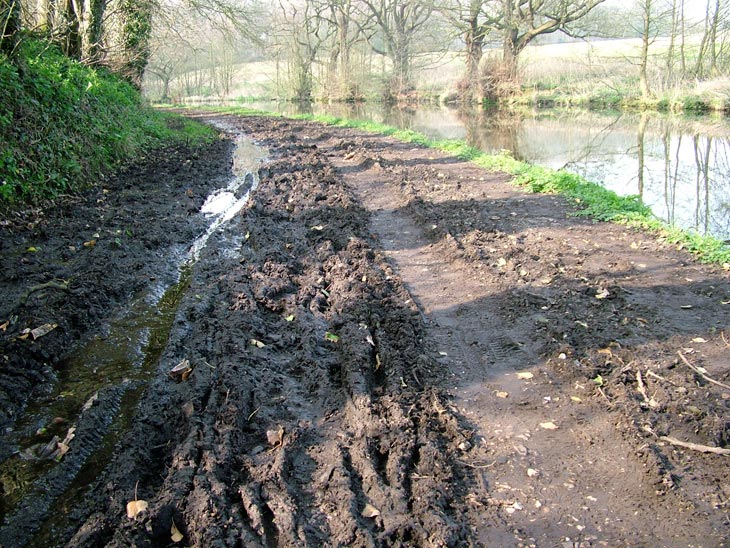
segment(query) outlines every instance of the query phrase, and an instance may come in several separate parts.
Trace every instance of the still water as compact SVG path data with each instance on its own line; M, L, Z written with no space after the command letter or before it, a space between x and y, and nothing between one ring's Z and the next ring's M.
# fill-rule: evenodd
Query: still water
M520 160L557 169L562 168L577 173L622 195L638 195L659 218L670 224L730 241L730 120L723 118L669 116L655 113L637 113L540 110L528 113L497 110L467 110L442 107L388 108L378 104L342 105L313 104L308 106L309 112L376 121L406 129L413 129L436 139L460 139L489 153L507 150ZM283 103L264 103L250 106L285 113L303 112L301 106Z

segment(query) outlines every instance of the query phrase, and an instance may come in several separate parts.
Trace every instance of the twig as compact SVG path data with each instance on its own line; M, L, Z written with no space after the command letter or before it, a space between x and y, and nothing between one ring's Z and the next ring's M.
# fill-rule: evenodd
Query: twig
M695 366L690 363L680 351L678 351L678 355L687 366L707 381L723 388L730 390L730 386L719 381L713 379L702 372Z
M467 461L457 459L460 463L468 467L476 469L483 469L492 467L497 462L496 460L491 463L487 464L473 464L466 462Z
M667 436L660 436L659 439L668 443L689 449L705 453L712 453L726 456L730 455L730 449L723 448L704 445L687 442L684 442L675 438Z
M643 396L645 402L649 407L653 409L659 406L659 405L653 397L649 398L646 392L646 388L640 371L638 369L636 375L639 393Z
M597 389L599 392L612 408L613 404L613 403L604 392L601 387L597 387Z
M677 384L663 377L662 377L650 370L648 372L647 370L647 375L661 381L666 382L674 386L677 386Z

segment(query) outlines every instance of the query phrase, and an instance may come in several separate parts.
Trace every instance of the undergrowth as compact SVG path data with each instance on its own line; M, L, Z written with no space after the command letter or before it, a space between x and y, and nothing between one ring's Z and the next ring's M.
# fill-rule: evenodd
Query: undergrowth
M127 82L103 70L89 68L62 55L57 49L42 41L26 40L17 56L11 61L0 53L0 209L57 197L62 194L74 193L97 182L101 175L128 161L144 151L173 142L203 142L213 138L214 130L188 120L155 111L145 105L138 91Z
M513 183L532 193L547 193L564 195L576 205L576 216L588 216L598 221L615 222L650 231L671 244L695 254L701 262L719 264L730 269L730 247L717 238L706 236L672 227L657 218L646 205L641 202L638 196L620 196L614 192L571 172L532 165L515 159L508 153L490 155L460 140L432 140L420 133L410 130L403 130L375 122L344 119L332 116L296 115L291 118L321 122L332 126L352 128L385 135L407 142L438 149L492 171L500 171L511 175ZM244 115L262 114L272 116L276 114L239 108L222 109L214 106L214 110Z

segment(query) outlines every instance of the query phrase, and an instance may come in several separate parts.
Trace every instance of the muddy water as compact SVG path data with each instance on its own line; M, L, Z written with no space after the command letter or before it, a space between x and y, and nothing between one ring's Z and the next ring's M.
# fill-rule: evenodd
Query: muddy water
M531 112L423 107L402 109L390 108L375 104L353 105L312 104L303 109L314 113L369 120L418 131L436 139L460 139L489 153L507 150L519 159L556 169L565 168L622 195L638 195L660 219L672 225L730 240L730 121L724 118L667 116L655 113L634 113L542 110ZM282 103L260 103L251 106L286 113L301 112L303 107Z
M68 357L58 371L57 382L51 393L30 405L23 420L9 436L14 452L0 463L0 478L3 488L3 500L0 509L0 523L13 523L13 531L0 526L0 540L23 546L36 534L39 524L53 515L31 545L43 546L55 520L65 518L57 502L80 496L89 484L106 465L113 452L115 444L126 429L149 379L156 375L161 355L166 346L179 305L190 284L192 267L211 237L215 234L243 208L259 181L258 168L267 153L241 134L237 139L233 163L233 177L226 186L211 193L200 210L208 219L208 228L186 249L173 249L167 258L168 266L164 274L147 290L139 295L107 325L100 328L101 332ZM53 453L58 441L68 446L68 453Z

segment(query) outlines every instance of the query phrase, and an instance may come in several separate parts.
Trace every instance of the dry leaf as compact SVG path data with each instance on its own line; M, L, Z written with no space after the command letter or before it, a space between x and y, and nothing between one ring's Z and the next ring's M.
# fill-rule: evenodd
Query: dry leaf
M1 331L5 332L9 326L9 321L5 321L4 323L0 324L0 331Z
M559 429L557 425L551 421L548 422L540 423L540 427L547 430L554 430Z
M505 399L503 398L508 398L509 394L508 392L504 391L497 391L495 395L499 398Z
M534 377L533 373L529 372L518 372L517 375L518 379L527 380L531 379Z
M579 397L575 396L571 396L571 400L577 403L581 403L582 401L583 400Z
M608 348L599 349L597 352L600 354L608 355L609 356L613 356L612 351L611 349L607 347Z
M361 514L364 517L368 518L372 518L376 517L380 515L380 511L369 503L367 503L364 508Z
M697 343L706 343L707 341L707 340L701 337L697 337L692 339L692 342Z
M84 242L83 241L83 246L89 248L93 248L96 244L97 243L95 239L92 239L92 240Z
M133 519L140 513L146 511L149 505L146 501L142 500L134 500L127 503L126 509L128 518Z
M252 346L256 346L258 348L263 348L267 345L261 341L256 339L251 338L253 339L250 339L250 343Z
M606 289L604 288L597 292L595 296L596 299L605 299L610 296L610 292Z
M30 333L34 341L35 340L44 336L53 330L59 325L56 324L46 323L30 331Z
M498 267L502 267L506 265L507 264L507 260L504 258L499 258L497 262Z
M182 541L184 537L183 535L176 526L176 525L173 520L171 528L171 539L174 543L178 543Z
M188 359L185 358L168 372L171 377L175 379L180 379L184 381L188 379L193 369L193 368Z
M268 430L266 433L267 439L270 445L274 447L281 446L283 443L284 428L280 425L276 430Z

